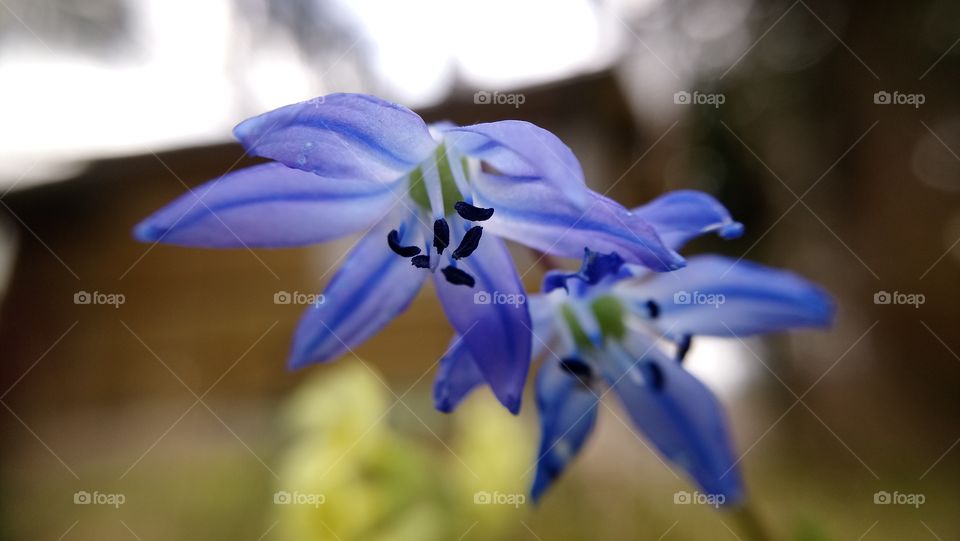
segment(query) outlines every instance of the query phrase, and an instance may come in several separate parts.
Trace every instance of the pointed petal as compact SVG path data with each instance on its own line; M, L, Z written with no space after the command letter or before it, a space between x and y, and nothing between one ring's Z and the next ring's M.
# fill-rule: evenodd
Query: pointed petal
M552 133L529 122L514 120L507 120L462 127L446 127L445 139L460 152L481 160L504 175L522 179L540 179L556 189L567 191L570 198L579 206L583 206L586 200L584 191L586 187L581 166L572 151Z
M387 325L391 320L405 310L415 296L427 274L426 270L414 268L408 259L396 255L387 247L386 232L378 230L367 235L352 250L323 293L323 302L307 309L296 330L290 362L291 368L298 368L312 362L321 362L333 359L360 344Z
M435 406L440 412L451 413L475 387L487 383L461 337L455 336L440 363L434 386L434 394ZM529 297L529 307L532 323L532 347L531 360L536 359L545 352L554 336L554 307L546 295L534 295Z
M635 302L645 302L652 299L659 305L660 314L656 321L663 330L672 329L671 335L696 334L743 337L763 333L778 332L796 328L827 327L831 325L835 311L835 305L829 294L815 284L789 272L771 268L747 261L738 261L720 256L710 255L691 258L687 267L669 276L653 275L649 281L624 288Z
M620 398L633 422L654 445L661 454L687 471L707 494L723 496L722 504L735 504L743 498L743 488L724 413L720 404L708 388L690 374L678 363L651 349L639 361L635 361L624 351L613 346L610 352L619 358L615 368L609 369L606 375L608 383Z
M634 213L654 228L666 244L677 251L689 240L706 233L715 232L724 239L738 238L743 232L743 225L733 220L728 211L718 200L703 192L688 190L679 190L665 194L645 205L633 209Z
M568 463L576 457L595 426L599 399L596 393L561 368L558 360L552 359L543 363L537 378L537 399L541 428L541 440L539 449L536 476L531 489L531 497L536 502L565 469Z
M367 181L348 183L329 179L274 163L267 163L236 171L202 185L181 196L137 225L133 233L137 239L146 242L158 241L176 245L210 247L268 247L295 246L323 242L371 227L384 216L395 203L395 196L383 185Z
M445 413L451 413L474 388L487 382L470 353L464 340L460 336L455 336L446 353L441 360L434 384L434 401L436 409Z
M487 231L553 255L580 259L587 247L596 252L617 252L627 261L641 264L658 271L667 271L683 267L683 258L664 244L652 227L617 203L595 192L587 191L588 204L582 210L561 191L542 181L520 181L508 177L482 174L475 178L475 205L496 209L493 216L483 224Z
M519 412L522 393L530 363L531 347L531 322L523 287L506 246L500 239L490 236L483 239L475 252L468 258L459 262L459 267L474 277L476 281L474 288L448 283L443 273L438 272L433 275L439 298L446 314L498 399L513 413ZM523 303L506 304L497 302L498 298L524 299Z
M283 107L246 120L234 128L234 135L251 154L272 159L291 167L313 172L331 178L376 180L387 184L405 175L430 155L437 146L422 119L405 107L363 94L333 94Z

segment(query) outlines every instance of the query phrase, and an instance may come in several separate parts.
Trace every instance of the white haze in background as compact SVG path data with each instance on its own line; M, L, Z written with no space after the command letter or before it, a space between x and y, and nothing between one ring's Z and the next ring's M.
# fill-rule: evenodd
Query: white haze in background
M687 89L697 70L726 68L750 45L742 27L752 0L713 0L695 3L681 14L661 0L486 0L480 3L457 0L334 0L342 20L353 21L359 40L336 54L324 69L305 61L292 38L276 31L266 35L250 35L232 0L129 0L138 51L109 60L54 50L30 31L21 42L0 49L0 191L26 187L39 181L66 177L91 159L155 152L193 145L230 141L230 130L240 119L279 106L337 90L374 92L416 108L437 103L456 91L463 93L512 89L554 81L619 65L618 72L630 103L649 122L680 115L670 96L678 90ZM753 371L752 359L735 340L697 339L689 360L690 369L719 391L737 390ZM358 51L365 53L374 88L359 87L358 79L334 78L359 58ZM6 250L0 250L0 271L10 267L2 262Z
M232 0L128 0L135 49L106 59L50 48L36 33L26 32L0 50L0 97L0 188L63 176L65 167L92 159L160 151L178 147L231 140L230 129L240 119L274 107L337 90L372 92L416 108L437 103L456 92L508 90L555 81L619 65L620 78L634 110L651 120L677 116L682 112L672 105L671 94L688 86L697 70L729 65L748 45L741 29L752 0L720 0L687 4L682 12L661 0L486 0L480 3L457 0L330 0L325 8L336 20L352 26L356 41L340 51L325 51L323 65L308 61L288 34L260 25L254 35ZM267 0L246 0L247 15L261 21ZM344 74L362 72L372 75L369 80Z
M343 88L343 82L323 80L325 74L305 62L291 39L279 34L248 36L231 0L129 0L138 51L110 61L51 48L35 34L25 32L23 41L0 50L0 114L5 128L0 133L0 186L27 185L33 180L55 177L68 164L96 158L159 151L182 146L230 140L230 129L238 120L263 110ZM474 2L362 0L351 2L339 1L334 6L356 25L361 42L351 48L367 52L377 88L345 88L354 91L376 91L413 107L435 104L449 95L458 77L462 87L491 90L552 81L604 65L611 56L590 0L487 0L479 10ZM336 63L351 63L348 50Z

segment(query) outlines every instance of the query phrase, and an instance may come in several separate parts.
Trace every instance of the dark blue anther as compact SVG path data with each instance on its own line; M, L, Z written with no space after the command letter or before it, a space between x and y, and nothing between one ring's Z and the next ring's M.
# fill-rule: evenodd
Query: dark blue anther
M678 362L682 363L686 356L689 351L692 344L692 336L688 334L682 336L677 345L677 352L676 357Z
M655 391L660 391L664 388L665 382L665 376L660 366L654 362L648 362L643 365L646 369L646 380L648 385Z
M475 279L468 273L462 270L452 266L447 266L441 271L448 282L455 285L464 285L472 288L475 284Z
M465 233L460 243L451 255L455 259L459 259L468 257L475 251L478 246L481 239L483 228L480 226L473 226Z
M459 215L466 220L474 222L479 221L484 221L490 219L494 213L494 208L484 208L476 207L463 201L459 202L455 203L454 208Z
M442 254L444 249L448 248L450 237L448 224L444 218L439 218L434 223L434 235L433 246L437 249L438 254Z
M567 358L560 361L560 368L583 384L589 386L593 378L593 369L584 361L577 358Z
M397 230L393 230L388 234L387 241L388 239L388 244L393 252L403 257L411 257L420 253L421 249L416 246L404 246L400 244L399 233Z
M429 268L430 264L430 259L428 255L417 255L411 258L411 264L418 268Z
M650 319L655 319L660 316L661 311L659 306L656 302L652 300L648 300L645 305L648 311Z

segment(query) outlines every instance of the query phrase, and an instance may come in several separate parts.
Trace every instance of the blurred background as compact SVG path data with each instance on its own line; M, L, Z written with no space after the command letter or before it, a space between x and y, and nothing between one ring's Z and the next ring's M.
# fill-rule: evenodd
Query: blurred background
M537 417L529 391L520 419L509 417L481 390L453 417L433 411L429 385L451 332L429 287L405 315L341 362L290 373L284 367L291 335L303 305L274 303L275 295L319 293L355 239L305 249L209 251L137 244L130 235L133 224L192 186L252 163L229 134L239 120L278 106L335 91L367 92L405 104L432 121L478 122L512 118L529 120L557 133L581 159L590 185L631 207L673 188L703 189L722 200L748 229L738 241L700 240L687 252L716 251L794 270L831 290L840 305L836 328L753 341L703 340L695 343L689 367L717 393L727 409L757 513L779 540L960 539L960 335L960 104L956 99L960 69L960 4L947 0L902 3L738 0L406 0L203 0L0 0L0 434L0 539L456 540L461 539L738 539L745 535L733 516L708 506L675 504L677 491L694 491L680 469L669 469L632 430L612 415L601 415L596 437L538 508L517 500L532 480ZM513 252L528 288L537 288L542 271L528 252Z

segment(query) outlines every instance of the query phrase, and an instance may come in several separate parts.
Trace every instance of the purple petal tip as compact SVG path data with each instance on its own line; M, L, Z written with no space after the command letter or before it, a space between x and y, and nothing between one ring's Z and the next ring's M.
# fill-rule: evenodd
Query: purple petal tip
M133 234L135 239L142 242L156 242L162 239L162 238L168 231L167 229L156 225L149 220L145 220L134 227Z
M503 405L507 408L510 413L514 415L518 415L520 411L521 405L521 401L520 396L514 395L507 395L503 401Z
M739 222L733 222L725 225L719 230L719 236L724 239L736 239L743 235L745 229L743 224Z

